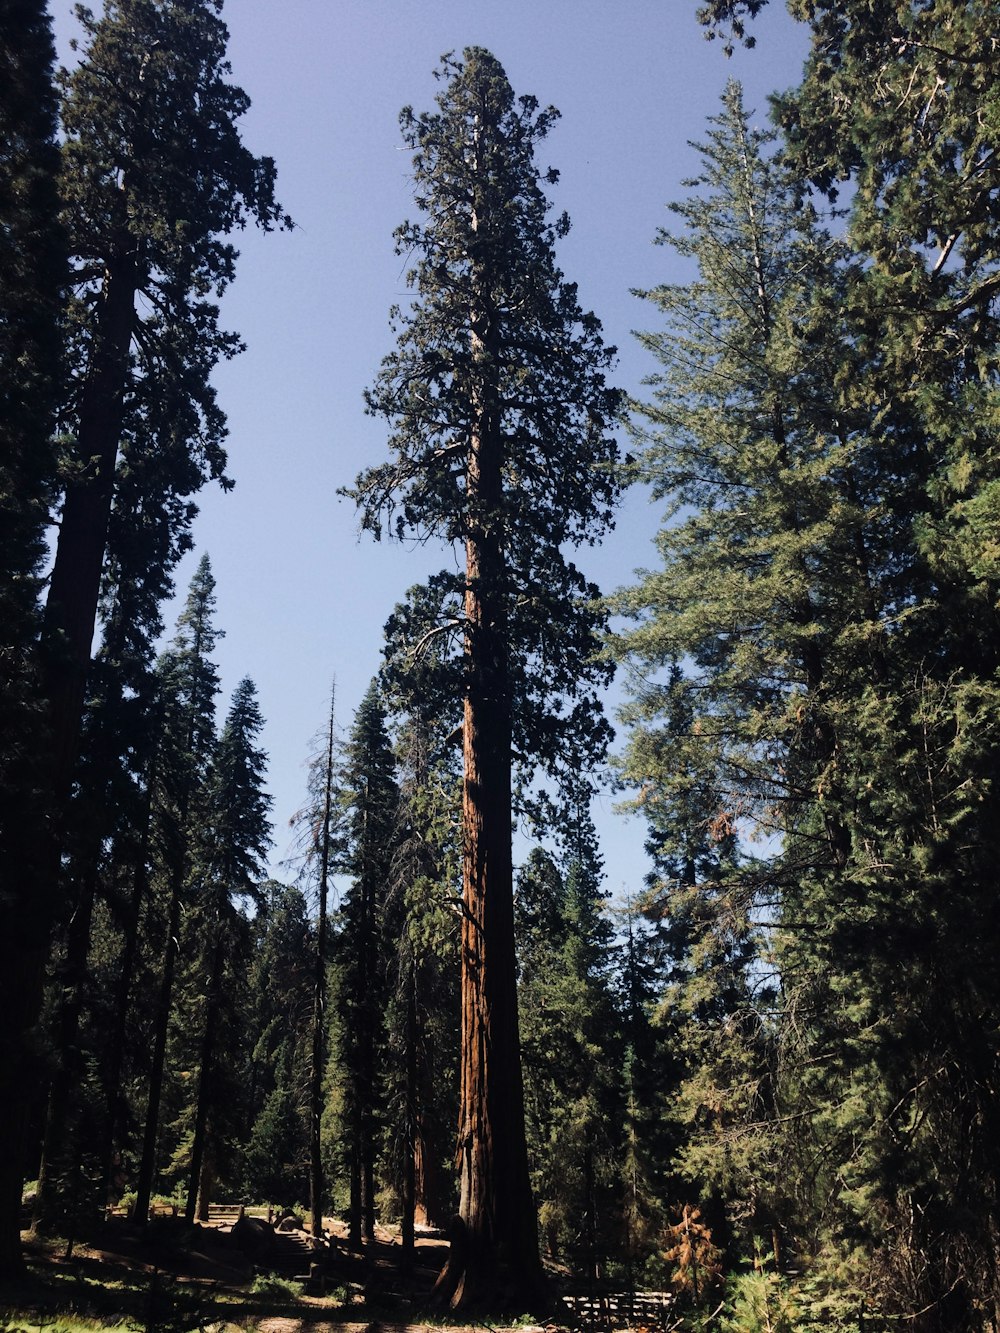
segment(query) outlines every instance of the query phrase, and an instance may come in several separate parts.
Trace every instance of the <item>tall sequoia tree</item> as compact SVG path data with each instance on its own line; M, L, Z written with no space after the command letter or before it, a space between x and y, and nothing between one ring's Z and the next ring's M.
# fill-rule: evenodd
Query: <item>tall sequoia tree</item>
M69 793L113 506L137 502L159 504L176 541L185 541L193 507L183 502L209 475L224 479L224 422L209 381L215 363L239 350L239 339L218 329L216 299L233 276L236 251L223 237L252 219L266 228L285 220L274 199L274 164L245 150L235 124L249 104L243 91L227 83L226 30L219 18L220 0L110 0L102 19L80 10L88 41L82 62L65 80L61 190L73 293L65 330L67 376L59 423L71 443L62 471L64 487L56 553L45 611L44 690L50 733L36 787L52 804L57 825L33 841L40 888L30 892L32 911L18 915L31 937L14 942L10 966L1 969L17 1004L7 1008L12 1039L22 1045L38 1014L40 972L57 909L56 886L63 806ZM53 100L47 81L51 47L46 21L34 6L6 5L4 9L4 110L36 104L19 129L11 120L5 164L16 165L20 148L34 135L30 178L15 196L20 206L40 204L30 238L36 273L48 274L53 243L41 186ZM22 590L28 589L41 549L40 519L51 477L44 443L32 456L20 454L24 484L15 525L3 528L21 542ZM51 282L33 310L21 368L39 389L55 357L34 355L45 307L54 300ZM155 495L135 496L122 460L156 441ZM0 1207L5 1265L17 1266L18 1191L5 1183ZM5 219L4 242L19 247L29 233ZM16 1116L24 1094L16 1089L3 1102L5 1115ZM33 428L44 434L49 412L40 401ZM24 273L20 263L4 263L5 279ZM27 102L25 80L35 81Z
M430 534L462 549L465 577L435 582L444 602L442 629L462 625L464 817L459 1219L436 1296L458 1309L484 1303L523 1307L541 1294L541 1273L525 1143L517 1016L511 847L512 749L554 765L572 753L578 766L600 749L606 733L591 688L607 674L591 660L599 621L587 603L592 590L564 549L597 539L610 524L618 486L611 468L617 452L609 433L620 399L604 380L613 352L603 346L598 319L580 309L575 286L565 281L554 260L555 242L569 227L565 215L551 222L545 190L558 176L537 166L534 153L558 117L529 96L516 99L502 68L489 51L471 47L460 60L446 56L439 77L448 80L433 112L400 116L404 140L412 154L417 205L427 222L405 223L396 233L397 253L417 256L408 281L418 295L408 312L393 312L398 341L368 395L368 409L391 422L391 461L362 473L353 491L365 526L378 536L387 520L398 536Z
M53 914L52 885L43 890L39 869L48 830L38 829L43 777L37 761L44 750L37 737L39 710L34 655L39 626L37 599L56 463L51 442L61 350L60 319L66 264L58 222L56 104L52 78L53 45L46 5L38 0L5 0L0 6L0 908L5 926L0 933L0 1002L4 1016L0 1041L0 1137L6 1147L0 1157L0 1279L21 1269L19 1226L22 1178L21 1149L33 1078L25 1075L35 1052L31 1036L40 1003L45 953Z
M209 476L225 481L225 421L209 379L215 364L241 350L239 338L219 328L217 300L233 277L237 251L224 237L252 220L266 229L285 220L274 198L274 165L246 150L235 124L250 106L244 91L228 82L227 31L219 16L222 0L110 0L101 19L81 10L87 43L81 64L67 77L62 114L65 133L63 185L74 293L69 312L70 392L61 415L72 445L46 613L50 658L47 683L52 730L53 783L58 798L65 792L74 755L113 506L191 496ZM142 451L155 439L161 471L149 479L157 494L136 497L127 488L129 452ZM181 503L169 514L175 540L185 540L193 509Z

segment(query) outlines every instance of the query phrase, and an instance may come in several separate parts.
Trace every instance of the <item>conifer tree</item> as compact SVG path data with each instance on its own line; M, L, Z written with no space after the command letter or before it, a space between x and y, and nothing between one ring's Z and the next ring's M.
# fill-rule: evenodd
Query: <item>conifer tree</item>
M69 310L69 392L62 409L63 423L73 442L46 610L49 656L47 685L52 732L53 784L62 800L75 750L113 504L145 502L165 515L170 542L184 542L193 510L187 498L210 476L225 481L225 422L209 380L214 365L239 351L239 337L219 330L216 299L233 278L236 250L224 237L250 220L266 228L286 220L274 199L274 167L270 159L254 157L243 145L235 124L249 106L243 91L227 82L226 29L219 16L220 0L181 4L171 0L109 0L102 18L80 11L87 42L80 65L66 77L62 116L65 135L62 183L75 294ZM148 492L139 498L120 487L119 458L134 454L145 472ZM157 469L147 466L154 445Z
M653 404L642 409L652 424L638 466L671 508L657 542L663 563L617 603L642 621L617 646L643 668L625 717L633 724L624 769L642 791L658 873L658 894L674 981L698 1049L690 1052L696 1080L686 1092L701 1103L705 1155L722 1144L731 1164L740 1126L761 1126L773 1111L773 1082L748 970L764 981L754 919L792 911L804 883L839 882L851 850L849 812L854 793L845 711L884 667L883 617L911 569L904 506L882 506L879 489L895 467L902 477L911 436L905 418L889 417L877 444L871 418L845 404L859 362L836 309L846 279L838 248L767 153L768 137L751 129L738 85L731 83L701 149L703 166L689 199L672 207L685 229L659 238L699 264L694 281L648 293L665 317L665 331L641 336L660 363ZM735 1187L763 1199L776 1183L759 1144L744 1150L752 1178ZM784 839L775 855L754 860L738 847L738 833L750 828Z
M869 861L864 930L850 911L839 927L855 956L867 1003L854 1010L854 1025L883 1024L887 1034L878 1061L885 1080L881 1127L872 1134L864 1181L880 1196L882 1297L903 1316L965 1328L996 1304L994 1184L998 1170L991 1108L979 1095L996 1078L994 1054L980 1040L998 1005L993 972L984 965L999 929L991 889L997 824L992 773L998 745L996 503L997 294L1000 290L1000 240L995 203L1000 179L992 129L998 108L993 44L980 39L995 19L991 4L822 1L788 8L811 27L811 48L801 83L776 100L776 115L786 135L785 155L801 179L837 202L843 181L847 234L861 261L844 295L842 316L866 362L849 395L851 408L873 416L886 404L910 422L909 466L881 478L883 503L910 515L909 538L896 548L910 578L894 601L901 628L879 688L869 691L858 741L869 757L852 840ZM894 1146L899 1115L919 1122L923 1132L909 1137L905 1172ZM761 7L727 3L705 6L720 17ZM837 1009L819 986L815 1005L829 1014ZM829 1123L849 1141L843 1114ZM848 1007L856 984L851 978L840 1001ZM973 992L977 1022L963 1019ZM974 947L963 924L978 921Z
M375 1217L376 1125L382 1090L378 1071L385 1040L384 1021L386 972L383 915L389 887L397 823L398 789L394 775L395 763L378 686L373 681L359 707L344 754L342 796L345 813L345 851L340 868L352 879L341 906L342 925L337 947L340 957L338 1007L341 1024L340 1064L343 1089L343 1149L350 1182L349 1232L352 1245L374 1240Z
M0 906L6 926L0 934L0 996L4 1018L0 1047L0 1135L5 1146L0 1167L0 1280L22 1268L19 1222L29 1106L25 1090L37 1081L25 1071L38 1068L33 1030L41 1003L46 950L56 910L55 885L42 879L48 807L40 761L46 750L39 727L40 707L35 650L39 629L38 595L56 468L52 438L62 351L60 326L66 269L64 241L58 225L56 102L52 79L53 43L46 6L36 0L6 0L0 8L0 598Z
M223 1011L235 986L226 986L226 968L238 955L244 932L239 910L244 900L255 900L271 836L269 812L272 800L263 788L267 757L256 743L263 724L253 682L245 677L237 686L208 774L196 850L196 910L204 934L202 963L204 1015L197 1069L197 1088L186 1212L186 1220L207 1219L211 1179L210 1117L220 1104L217 1073L223 1059L218 1040Z
M953 545L965 521L947 499L943 469L959 444L971 465L989 430L989 415L964 415L990 389L966 376L967 360L938 365L919 385L918 340L907 352L890 311L878 339L866 315L869 296L888 271L878 250L870 263L847 262L801 208L802 179L783 179L761 159L731 94L707 148L700 196L677 208L689 227L676 244L700 262L700 281L654 294L670 322L669 334L647 340L666 367L651 415L657 428L650 475L689 514L660 534L665 570L649 575L631 606L648 617L627 642L646 666L685 668L637 695L630 764L650 803L671 803L716 845L748 821L783 838L779 855L713 870L698 897L721 906L747 939L756 912L770 911L784 991L782 1166L763 1142L751 1147L741 1192L780 1206L817 1246L820 1233L847 1244L863 1230L877 1256L867 1277L876 1300L897 1313L964 1328L992 1303L992 1190L997 1171L990 1111L980 1092L993 1078L980 1024L964 1021L971 993L980 1015L996 1012L995 976L980 947L995 929L991 895L982 896L996 840L989 769L997 745L989 615L974 634L990 577L966 525L964 548ZM758 1129L776 1109L766 1047L749 1028L750 1042L723 1052L732 1087L761 1094L737 1116ZM780 1202L778 1187L794 1186L797 1160L811 1198ZM959 922L981 922L974 943ZM949 1149L961 1137L963 1166ZM910 305L910 334L921 318Z
M314 1015L316 936L310 925L307 897L301 888L268 881L261 886L261 904L254 918L248 986L251 1000L249 1045L249 1119L251 1128L243 1156L242 1179L249 1196L288 1207L305 1196L310 1171L312 1034L309 1028Z
M200 558L173 641L161 658L158 668L162 719L153 807L159 883L165 903L161 962L141 1160L137 1182L134 1215L140 1221L146 1216L154 1182L161 1099L182 912L190 887L194 836L202 815L210 766L216 745L215 699L219 689L217 670L210 656L221 633L213 624L215 582L207 554Z
M56 103L52 77L53 43L46 7L33 0L6 0L0 25L0 280L0 546L0 775L3 786L0 844L3 893L10 893L25 864L18 834L37 799L38 778L32 778L25 751L33 748L25 723L39 708L33 651L38 632L38 600L56 468L53 432L61 358L61 316L67 270L64 238L58 222L58 150L55 144Z
M452 748L441 744L441 732L426 715L407 716L398 728L395 746L400 788L395 847L385 914L387 969L387 1041L391 1058L386 1069L387 1153L391 1182L398 1192L402 1214L401 1235L405 1263L413 1264L416 1224L444 1226L453 1212L448 1163L456 1113L457 1034L454 1024L458 935L454 906L460 890L460 781Z
M58 922L56 996L53 1035L54 1060L33 1220L35 1229L58 1225L65 1205L93 1216L106 1205L96 1190L88 1200L67 1198L57 1182L82 1181L78 1163L82 1150L70 1126L84 1085L80 1075L85 1055L78 1032L85 1015L91 921L104 902L122 933L121 974L117 980L119 999L111 1025L116 1036L88 1054L102 1069L107 1107L119 1105L119 1076L124 1052L128 994L135 965L139 916L147 898L150 781L157 745L157 685L153 655L155 641L162 628L160 602L169 584L170 560L159 565L161 579L149 575L150 545L125 515L116 512L109 541L109 562L102 592L102 642L91 666L72 801L67 809L64 875L66 904ZM102 1134L106 1177L116 1116L109 1111Z
M601 862L588 809L589 788L578 794L572 821L565 831L562 867L542 849L534 849L518 879L514 913L518 940L519 992L530 1150L544 1238L550 1257L562 1259L592 1283L601 1280L609 1254L619 1248L619 1225L624 1189L618 1165L621 1157L619 1080L622 1067L621 1031L611 986L611 925L604 911Z
M607 737L591 688L607 674L592 658L599 622L589 603L592 590L565 552L569 547L596 540L609 524L617 490L610 428L620 400L604 379L610 360L595 316L583 312L555 263L554 246L569 221L550 221L544 187L558 178L536 166L535 152L557 117L530 97L516 99L501 66L489 52L474 47L441 67L446 84L434 113L402 113L403 138L413 154L417 206L428 220L398 229L397 251L418 257L409 279L418 296L409 314L393 314L399 340L368 396L369 410L390 421L392 460L361 474L353 491L366 526L378 535L387 522L396 534L430 534L461 547L465 579L439 579L435 588L460 604L464 764L464 839L460 1224L437 1296L455 1307L481 1303L522 1305L539 1295L541 1276L524 1138L518 1037L512 907L511 821L512 749L553 766L585 764ZM455 614L446 609L437 630L453 628Z
M308 780L309 800L291 821L299 828L299 844L303 859L301 876L315 887L317 908L312 987L313 996L311 1050L309 1081L310 1146L309 1193L313 1243L319 1246L323 1233L323 1207L326 1191L324 1175L321 1132L324 1104L324 1081L327 1063L329 1017L327 1005L327 975L329 964L328 898L331 878L340 862L344 850L339 782L339 746L336 735L334 686L331 693L327 722L319 737L316 752L310 762Z
M250 218L267 227L284 220L273 198L274 165L245 151L234 124L247 108L246 95L226 82L225 29L218 17L219 0L180 5L167 0L112 0L100 20L80 9L88 40L82 63L64 81L61 196L74 293L63 333L66 350L59 421L70 443L61 472L64 483L57 546L45 610L43 684L50 737L34 751L45 759L37 779L17 781L27 800L37 791L55 821L44 836L25 837L24 877L37 859L39 885L29 893L32 911L17 914L27 929L34 920L37 939L15 950L17 966L2 969L19 1001L7 1010L17 1031L28 1031L37 1013L38 980L57 911L58 856L66 841L65 801L69 795L113 504L120 514L146 503L166 538L168 565L184 547L193 510L187 499L208 476L224 477L224 423L208 378L218 359L238 351L238 338L219 331L214 300L232 278L235 250L223 238ZM16 197L39 208L31 246L33 272L43 277L29 327L18 332L20 365L34 379L32 417L40 445L29 454L17 452L19 518L3 526L19 546L20 587L28 592L36 570L54 477L42 365L49 376L60 359L51 342L37 360L37 334L58 302L60 277L52 284L53 257L63 244L43 215L46 119L51 126L52 90L46 83L52 48L45 19L34 5L13 5L4 14L4 62L4 89L12 110L33 78L31 123L4 125L15 170L22 148L33 135L32 174ZM3 1233L14 1234L14 1188L4 1191ZM3 242L19 248L26 234L14 218ZM28 419L13 398L3 416L13 425ZM21 261L5 255L5 277L24 273ZM163 569L147 568L150 589L163 584ZM18 1097L2 1099L13 1115ZM118 468L125 453L133 466Z

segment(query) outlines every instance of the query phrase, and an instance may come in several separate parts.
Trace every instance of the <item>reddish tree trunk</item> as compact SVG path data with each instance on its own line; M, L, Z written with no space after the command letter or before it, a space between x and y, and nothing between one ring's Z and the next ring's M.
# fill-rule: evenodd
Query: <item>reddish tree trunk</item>
M454 1308L519 1309L540 1304L544 1289L538 1249L536 1216L529 1181L519 1043L513 916L511 753L512 730L508 661L507 589L502 530L502 443L488 389L482 396L467 472L470 524L466 547L466 695L464 703L463 866L463 919L461 949L460 1205L448 1261L435 1286L436 1298ZM473 345L489 346L490 320L473 321Z

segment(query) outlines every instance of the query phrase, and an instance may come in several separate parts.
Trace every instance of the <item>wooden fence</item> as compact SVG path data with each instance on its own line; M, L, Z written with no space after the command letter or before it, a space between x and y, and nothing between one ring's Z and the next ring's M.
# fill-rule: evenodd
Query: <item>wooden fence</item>
M667 1292L608 1292L599 1294L566 1294L561 1298L573 1316L573 1323L590 1328L613 1330L643 1328L661 1330L666 1328L675 1300L674 1294Z

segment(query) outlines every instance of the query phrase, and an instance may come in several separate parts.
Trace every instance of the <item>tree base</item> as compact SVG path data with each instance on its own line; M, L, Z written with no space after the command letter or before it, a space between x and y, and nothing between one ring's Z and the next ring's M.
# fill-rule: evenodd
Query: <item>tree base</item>
M449 1256L431 1292L430 1304L433 1309L498 1316L545 1315L553 1309L554 1296L536 1252L509 1255L471 1235L463 1220L457 1216L451 1222Z

